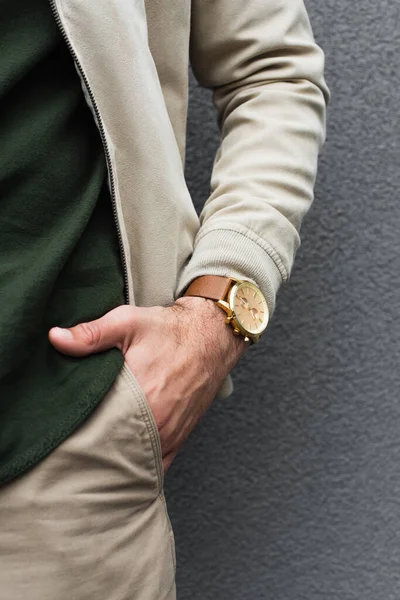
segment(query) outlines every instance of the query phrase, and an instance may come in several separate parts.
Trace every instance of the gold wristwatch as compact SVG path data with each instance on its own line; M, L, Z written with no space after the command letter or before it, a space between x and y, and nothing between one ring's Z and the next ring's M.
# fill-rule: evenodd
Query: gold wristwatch
M199 296L213 300L227 314L225 322L232 326L234 335L242 335L247 343L255 343L259 341L261 335L266 329L269 318L269 313L267 303L263 294L257 286L249 281L211 275L207 275L196 278L185 291L184 296Z

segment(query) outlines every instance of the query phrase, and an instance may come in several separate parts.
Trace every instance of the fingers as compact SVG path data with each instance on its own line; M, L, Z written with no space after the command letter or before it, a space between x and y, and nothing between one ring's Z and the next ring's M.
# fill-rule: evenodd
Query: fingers
M59 351L65 354L78 357L87 355L109 349L113 347L118 347L123 350L131 344L138 327L140 310L132 306L123 305L116 308L107 313L99 319L89 322L79 324L71 328L66 329L55 327L49 331L49 339L53 346Z

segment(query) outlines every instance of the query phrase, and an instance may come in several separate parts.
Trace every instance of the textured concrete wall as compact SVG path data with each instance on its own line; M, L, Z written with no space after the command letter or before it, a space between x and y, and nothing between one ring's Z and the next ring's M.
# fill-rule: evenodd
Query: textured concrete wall
M177 543L179 600L398 600L400 596L400 237L399 189L400 185L400 1L309 0L308 7L317 39L325 49L327 60L327 79L333 95L329 115L329 136L321 162L315 204L303 227L303 242L291 281L280 294L274 319L261 345L253 347L234 372L235 395L222 403L214 404L173 465L167 478L167 495ZM190 114L187 177L196 205L200 207L208 193L209 174L218 138L209 94L194 86Z

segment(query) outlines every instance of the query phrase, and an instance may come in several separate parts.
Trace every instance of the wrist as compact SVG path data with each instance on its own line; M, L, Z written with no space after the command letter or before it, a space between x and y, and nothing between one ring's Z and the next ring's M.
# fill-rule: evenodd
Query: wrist
M243 336L234 334L233 329L226 321L226 315L222 309L217 305L215 301L204 297L196 296L182 296L175 301L174 305L180 308L194 311L215 340L220 342L223 348L227 350L238 358L247 350L249 344L245 342Z

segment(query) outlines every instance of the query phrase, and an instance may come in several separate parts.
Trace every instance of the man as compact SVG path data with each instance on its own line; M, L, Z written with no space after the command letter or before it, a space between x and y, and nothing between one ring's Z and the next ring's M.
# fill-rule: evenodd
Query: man
M186 438L216 396L225 397L232 392L230 371L251 343L257 341L266 328L280 284L288 278L299 241L300 224L311 203L319 147L323 141L328 92L323 77L323 54L314 41L302 0L221 0L212 3L201 0L85 0L3 0L1 4L0 101L0 424L0 600L103 599L168 600L175 598L175 543L164 501L163 476ZM212 89L221 127L221 143L214 165L210 195L198 220L186 186L183 172L189 59L199 83Z

